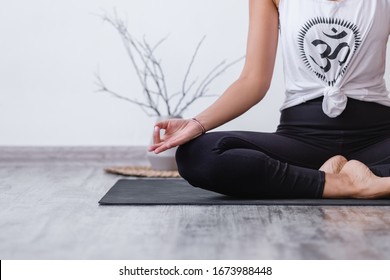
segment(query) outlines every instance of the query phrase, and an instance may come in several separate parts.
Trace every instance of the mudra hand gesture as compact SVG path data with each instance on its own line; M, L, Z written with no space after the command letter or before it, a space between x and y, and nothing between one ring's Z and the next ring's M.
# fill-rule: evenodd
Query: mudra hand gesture
M160 121L155 124L153 135L153 144L149 148L149 152L153 152L157 154L169 149L176 147L185 143L205 133L205 129L201 123L194 118L192 119L171 119ZM163 135L161 135L162 129L163 131Z

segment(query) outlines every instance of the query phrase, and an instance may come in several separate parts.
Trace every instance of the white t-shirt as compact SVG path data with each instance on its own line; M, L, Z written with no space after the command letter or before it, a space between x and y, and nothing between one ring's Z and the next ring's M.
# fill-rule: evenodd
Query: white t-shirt
M325 114L333 118L339 116L347 106L347 97L359 100L390 106L390 98L384 78L387 42L390 34L390 0L342 0L338 2L326 0L280 0L279 6L280 36L284 62L286 93L286 98L281 110L303 103L309 100L324 96L322 108Z

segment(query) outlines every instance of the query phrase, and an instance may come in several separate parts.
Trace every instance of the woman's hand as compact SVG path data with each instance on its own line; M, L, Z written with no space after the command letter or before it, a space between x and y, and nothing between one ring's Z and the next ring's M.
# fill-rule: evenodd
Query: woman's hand
M195 121L186 119L171 119L167 120L161 121L155 124L153 135L153 144L149 148L149 152L153 152L157 154L169 149L183 144L201 135L203 131L201 127ZM164 130L164 133L161 137L161 130Z

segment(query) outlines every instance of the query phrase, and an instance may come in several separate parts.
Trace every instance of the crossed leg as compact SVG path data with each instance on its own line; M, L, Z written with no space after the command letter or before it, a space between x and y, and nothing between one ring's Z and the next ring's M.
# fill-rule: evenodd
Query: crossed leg
M233 196L268 197L294 197L306 198L310 197L339 198L373 198L390 197L390 178L382 170L390 170L390 166L383 162L380 169L372 167L373 172L359 160L347 160L341 156L332 157L321 151L305 146L297 141L273 134L259 133L236 132L220 133L216 132L207 134L180 147L176 155L181 175L195 186ZM318 161L322 159L324 163L320 169L314 166L308 167L309 162ZM362 155L356 155L357 159L361 158L365 163L370 162ZM373 155L370 151L364 150L365 154ZM377 176L381 169L382 177ZM290 159L283 159L288 155Z

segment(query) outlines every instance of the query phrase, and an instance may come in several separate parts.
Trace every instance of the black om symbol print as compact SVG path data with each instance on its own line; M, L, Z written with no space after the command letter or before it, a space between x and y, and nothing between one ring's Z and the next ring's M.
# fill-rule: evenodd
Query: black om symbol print
M340 66L344 65L348 59L351 53L351 49L348 43L344 42L339 44L334 51L332 49L330 45L324 41L320 39L315 39L312 43L315 47L320 46L325 44L326 48L320 55L320 57L326 61L326 65L324 66L320 65L311 55L310 57L316 65L320 67L326 73L332 68L331 60L336 60L339 54L344 48L348 48L348 49L344 57L340 60L338 62ZM336 33L334 35L330 35L323 32L324 35L329 38L333 40L339 40L344 38L348 36L348 34L345 30L337 34L338 30L334 28L332 28L332 32Z

